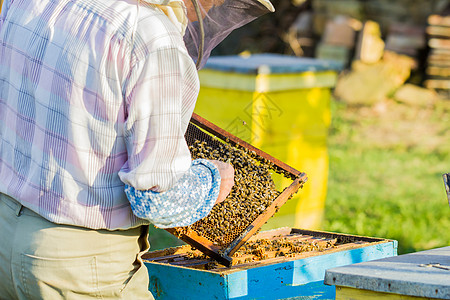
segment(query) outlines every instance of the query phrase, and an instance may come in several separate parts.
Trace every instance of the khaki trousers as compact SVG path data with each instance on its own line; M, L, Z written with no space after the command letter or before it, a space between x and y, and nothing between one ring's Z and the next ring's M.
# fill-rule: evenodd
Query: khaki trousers
M32 211L24 207L12 198L0 193L0 299L139 299L154 299L148 289L148 272L140 256L148 250L148 225L122 231L93 230L79 227L55 224L48 221Z

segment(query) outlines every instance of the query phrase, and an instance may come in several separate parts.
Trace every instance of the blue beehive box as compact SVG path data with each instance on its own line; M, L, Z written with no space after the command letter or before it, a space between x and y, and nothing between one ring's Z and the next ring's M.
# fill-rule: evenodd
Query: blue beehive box
M325 277L325 283L336 286L338 299L373 299L380 298L384 299L401 300L450 299L450 246L445 247L428 250L367 262L340 267L327 270Z
M291 257L276 257L263 260L237 264L230 268L218 267L212 270L203 269L208 264L208 259L187 259L187 246L151 252L144 256L150 279L149 289L157 300L172 299L335 299L335 288L323 284L325 271L330 268L378 259L397 255L397 241L382 239L324 232L284 228L279 229L263 232L252 238L252 240L285 237L290 239L317 240L332 240L336 242L335 247L320 251L312 251L299 253Z

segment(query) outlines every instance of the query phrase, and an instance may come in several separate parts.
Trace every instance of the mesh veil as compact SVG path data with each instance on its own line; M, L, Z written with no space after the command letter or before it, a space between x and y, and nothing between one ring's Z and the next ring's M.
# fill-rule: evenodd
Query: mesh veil
M184 37L184 41L187 49L190 55L197 63L197 67L200 68L204 66L213 49L222 41L234 30L269 12L275 11L272 5L268 0L218 0L210 2L212 0L201 0L197 2L202 16L204 36L204 43L202 47L201 43L202 37L201 24L198 20L193 5L189 8L188 1L184 1L187 5L189 20ZM203 53L199 53L199 45L201 52L203 49Z

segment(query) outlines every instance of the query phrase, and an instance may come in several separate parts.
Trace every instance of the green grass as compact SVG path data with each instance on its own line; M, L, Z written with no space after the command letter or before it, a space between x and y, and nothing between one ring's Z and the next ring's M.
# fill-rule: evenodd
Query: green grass
M185 243L163 229L157 228L150 224L149 233L150 251L153 251L178 246L186 244Z
M441 174L450 172L450 110L447 103L440 103L432 107L409 107L391 101L377 107L351 107L336 101L332 102L333 118L329 141L330 169L323 230L399 240L399 254L450 245L450 211Z
M441 102L430 107L412 107L391 101L372 107L354 107L333 101L332 106L333 117L329 140L330 170L328 184L328 192L325 211L325 219L322 229L336 232L386 238L398 240L400 254L450 245L450 211L441 174L450 172L450 102ZM150 236L151 250L161 249L182 244L182 242L161 229L151 228Z

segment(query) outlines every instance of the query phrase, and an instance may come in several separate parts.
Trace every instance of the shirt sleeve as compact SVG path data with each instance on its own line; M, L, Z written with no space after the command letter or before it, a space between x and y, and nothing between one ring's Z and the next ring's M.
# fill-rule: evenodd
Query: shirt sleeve
M124 129L125 144L127 148L128 160L119 173L121 180L126 184L140 190L152 189L153 191L162 192L172 187L189 169L191 165L191 156L184 135L194 108L199 88L198 76L194 63L185 50L180 47L164 46L148 53L143 61L134 65L126 90L127 114Z
M125 192L136 216L143 218L162 228L187 225L209 213L217 198L216 190L220 177L214 165L207 161L192 163L191 156L184 136L196 102L200 85L195 64L187 52L180 32L164 14L160 13L151 18L143 18L137 28L132 50L129 73L124 82L123 95L126 110L123 126L123 134L128 156L127 161L120 170L119 177L126 186Z
M148 220L156 226L162 228L181 227L190 225L208 215L214 205L219 193L221 178L218 170L213 163L203 159L199 159L193 161L190 169L172 188L164 192L155 192L151 190L137 190L131 186L126 185L125 191L131 205L133 212L137 217Z

